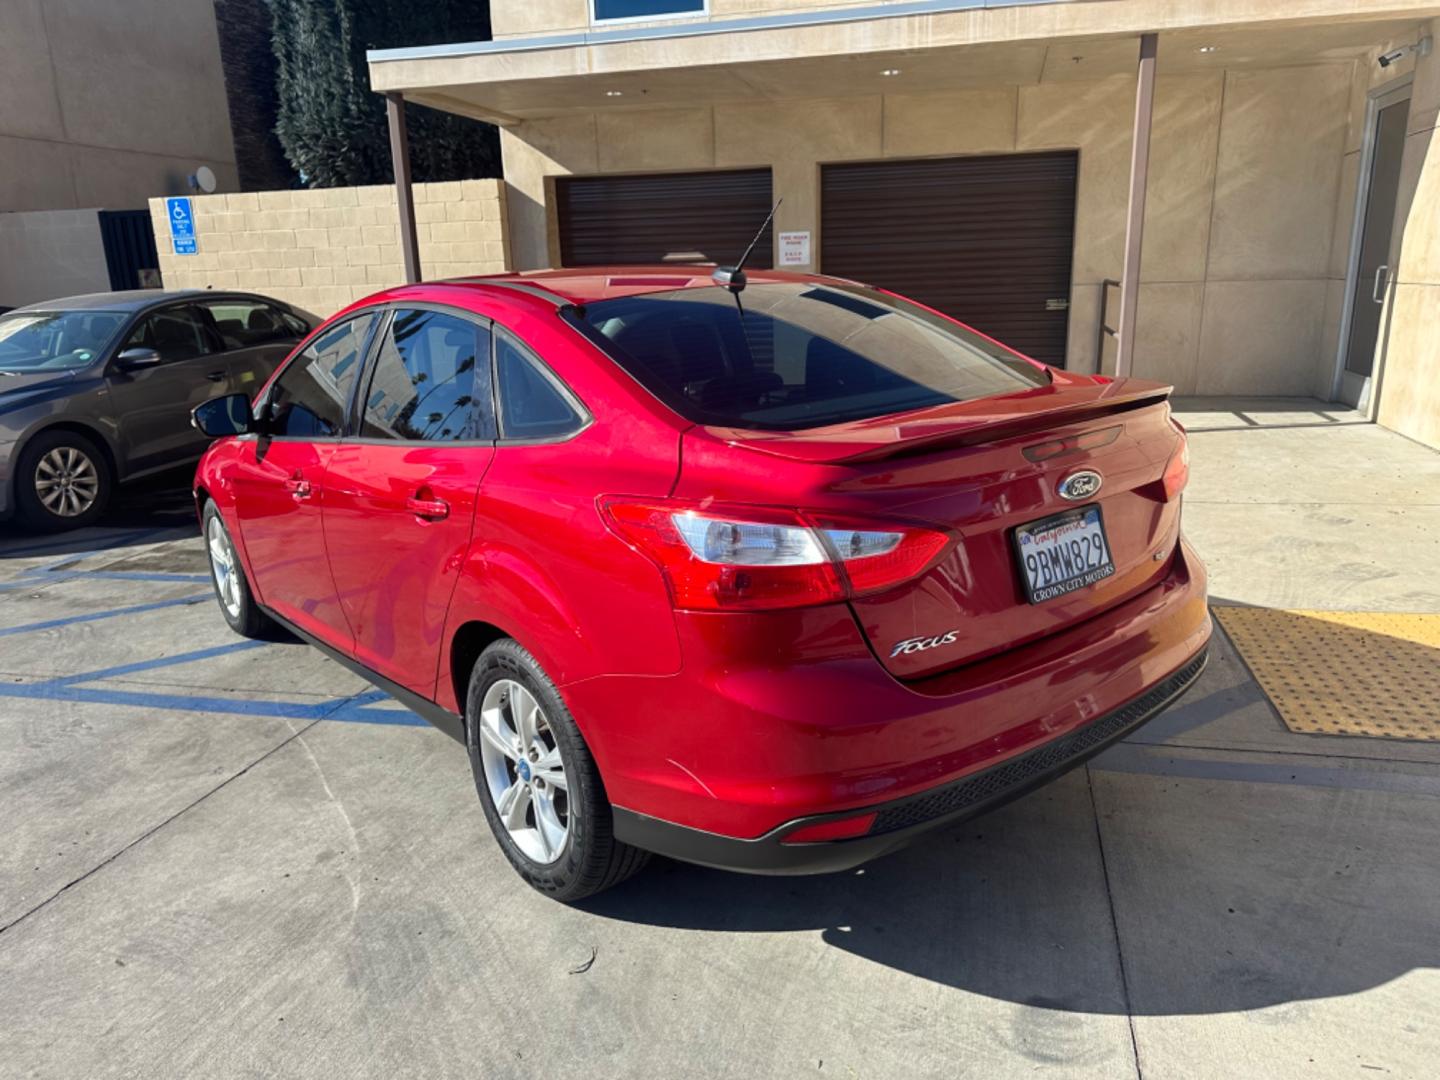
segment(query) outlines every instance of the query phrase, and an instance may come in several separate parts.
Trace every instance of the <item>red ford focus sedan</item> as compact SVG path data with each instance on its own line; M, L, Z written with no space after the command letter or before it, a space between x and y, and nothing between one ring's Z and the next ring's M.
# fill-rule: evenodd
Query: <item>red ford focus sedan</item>
M1180 534L1188 449L1162 385L1053 371L938 313L885 291L823 276L753 271L747 279L671 267L555 271L398 287L342 311L304 341L255 399L221 397L196 410L196 424L219 439L200 463L195 490L221 611L238 633L261 637L283 626L359 672L467 746L485 815L507 857L528 883L562 901L586 897L631 875L651 852L743 872L798 873L843 870L1008 799L1074 766L1165 708L1201 674L1211 630L1202 565Z

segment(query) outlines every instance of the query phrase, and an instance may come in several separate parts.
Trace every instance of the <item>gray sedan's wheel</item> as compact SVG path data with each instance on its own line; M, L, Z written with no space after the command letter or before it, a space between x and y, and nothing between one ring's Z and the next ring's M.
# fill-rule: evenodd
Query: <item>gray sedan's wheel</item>
M41 432L25 446L20 456L15 476L17 511L22 524L36 530L55 531L84 527L91 524L103 514L110 500L113 484L108 461L95 442L78 432L60 430Z
M202 518L203 535L216 598L225 620L235 632L248 638L267 639L276 636L278 627L253 599L245 573L222 515L214 502L209 500L205 506Z
M581 734L556 687L530 653L513 640L503 639L487 647L474 664L466 704L466 736L476 785L490 828L513 867L530 886L562 902L573 902L602 891L636 873L648 860L648 853L614 840L611 810L599 772Z
M94 508L100 492L100 471L93 458L83 450L73 445L63 445L50 450L38 462L33 479L38 498L47 511L61 518L77 518Z

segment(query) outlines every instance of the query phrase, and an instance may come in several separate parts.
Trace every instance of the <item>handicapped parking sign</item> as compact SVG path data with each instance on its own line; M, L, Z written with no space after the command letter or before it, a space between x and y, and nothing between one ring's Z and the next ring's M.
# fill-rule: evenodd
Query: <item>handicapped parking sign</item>
M188 197L173 197L166 200L171 239L174 253L178 255L194 255L198 252L191 201Z

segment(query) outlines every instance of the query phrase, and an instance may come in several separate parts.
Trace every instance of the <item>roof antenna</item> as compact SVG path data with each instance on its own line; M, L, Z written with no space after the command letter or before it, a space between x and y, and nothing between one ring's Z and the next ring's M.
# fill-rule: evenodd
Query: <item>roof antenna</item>
M754 249L770 224L783 199L777 200L758 232L737 263L732 267L716 267L711 276L715 284L724 286L737 295L747 286L747 279L743 268Z

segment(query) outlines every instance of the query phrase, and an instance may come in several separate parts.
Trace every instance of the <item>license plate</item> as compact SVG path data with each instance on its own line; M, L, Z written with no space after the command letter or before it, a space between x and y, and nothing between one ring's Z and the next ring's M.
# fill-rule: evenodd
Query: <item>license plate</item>
M1028 601L1033 604L1041 603L1089 586L1114 574L1115 569L1104 528L1100 507L1091 505L1017 527L1013 536Z

